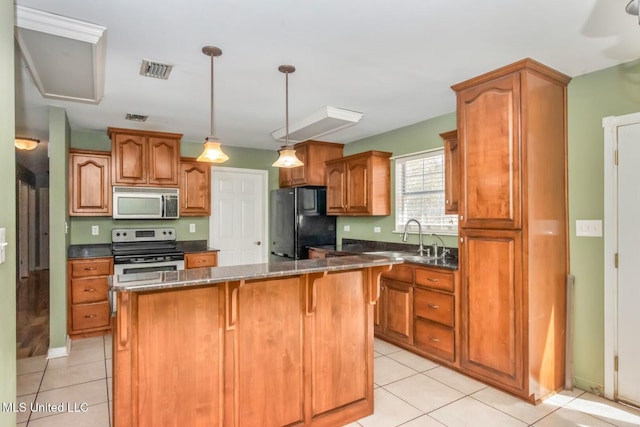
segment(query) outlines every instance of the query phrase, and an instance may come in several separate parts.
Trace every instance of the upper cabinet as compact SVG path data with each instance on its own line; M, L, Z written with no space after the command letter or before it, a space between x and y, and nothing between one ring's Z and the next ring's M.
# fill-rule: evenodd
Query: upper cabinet
M458 208L460 188L459 154L457 136L457 131L453 130L439 135L443 139L444 149L445 175L445 214L458 214Z
M180 216L210 216L210 176L211 164L204 162L198 162L191 158L182 158L180 164Z
M108 134L112 142L112 179L113 185L131 185L177 187L179 183L180 151L180 141L182 134L154 132L114 128L108 128Z
M361 153L326 162L327 215L363 216L390 215L390 158L393 153L377 151L369 151Z
M279 183L281 188L308 185L315 185L322 186L326 185L325 161L343 157L343 149L344 145L335 143L318 141L305 141L294 146L297 156L305 165L294 168L279 168Z
M112 212L110 152L79 150L69 150L69 216L110 216Z

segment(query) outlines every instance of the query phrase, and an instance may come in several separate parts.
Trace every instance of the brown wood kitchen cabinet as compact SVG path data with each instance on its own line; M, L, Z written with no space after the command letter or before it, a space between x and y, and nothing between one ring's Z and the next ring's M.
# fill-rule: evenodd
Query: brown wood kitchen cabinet
M279 168L279 184L280 188L307 185L311 185L326 186L326 176L325 161L343 157L343 150L344 144L310 140L294 145L296 155L305 165L294 168Z
M460 190L459 154L457 138L457 130L441 133L440 136L443 140L444 148L445 184L445 214L458 214L458 203Z
M217 260L218 256L217 251L208 251L204 252L185 253L184 259L185 265L185 269L197 268L204 267L216 267L218 262Z
M110 309L107 290L108 286L107 277L113 274L113 257L103 258L73 259L67 261L67 332L70 337L79 337L105 334L111 330L111 322Z
M198 162L194 159L190 158L182 158L180 162L180 177L179 181L180 195L180 216L209 216L211 211L210 192L211 185L210 180L210 163Z
M109 127L108 132L112 145L112 185L130 185L176 187L179 183L180 145L182 134L144 131Z
M393 153L377 151L366 152L328 161L326 163L327 195L327 215L364 216L390 215L390 158Z
M533 60L526 59L454 86L457 96L457 132L460 155L459 258L461 273L462 321L461 370L532 402L536 402L563 386L565 376L566 300L565 287L568 271L566 106L568 77Z
M69 216L111 216L112 212L110 152L82 150L69 150Z

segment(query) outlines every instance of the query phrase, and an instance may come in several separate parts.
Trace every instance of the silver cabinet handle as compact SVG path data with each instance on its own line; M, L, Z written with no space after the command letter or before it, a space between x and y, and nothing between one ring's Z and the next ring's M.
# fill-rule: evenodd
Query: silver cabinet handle
M429 304L427 304L428 307L432 309L439 309L439 305Z
M88 288L83 291L85 292L94 292L97 290L94 288Z
M440 339L432 337L429 337L429 341L430 340L434 342L440 342Z
M463 243L464 242L464 238L460 238L460 242Z

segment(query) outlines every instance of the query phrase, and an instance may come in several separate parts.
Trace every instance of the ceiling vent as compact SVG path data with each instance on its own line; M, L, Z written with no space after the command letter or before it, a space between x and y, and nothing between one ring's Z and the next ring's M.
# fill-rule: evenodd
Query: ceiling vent
M295 143L316 139L328 134L348 127L357 124L364 114L331 106L326 106L313 114L289 125L289 141ZM271 132L272 137L280 142L286 140L286 131L284 127Z
M45 97L78 102L99 103L103 97L106 55L106 27L38 10L16 5L15 33L20 49L35 83L41 94Z
M165 64L157 62L147 60L143 60L141 65L140 74L143 76L162 79L168 79L169 76L172 69L173 65Z
M147 120L148 118L148 116L147 115L143 115L131 113L126 113L125 119L131 121L139 122L143 122Z

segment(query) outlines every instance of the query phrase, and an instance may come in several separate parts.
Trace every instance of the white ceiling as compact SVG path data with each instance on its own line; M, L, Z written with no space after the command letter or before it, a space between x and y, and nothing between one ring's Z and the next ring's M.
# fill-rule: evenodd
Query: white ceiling
M625 13L626 0L487 0L474 2L447 0L193 0L182 2L163 0L111 0L107 2L80 0L16 0L21 5L107 27L106 68L104 98L96 105L42 98L18 54L16 64L16 134L48 139L48 105L65 107L72 129L104 131L110 126L184 133L183 141L201 141L209 134L210 58L200 52L203 45L219 46L224 53L215 62L216 133L225 145L275 150L280 145L269 134L284 125L284 75L277 71L280 64L293 64L297 71L289 77L290 120L294 122L328 105L365 113L360 123L322 139L346 143L455 111L455 96L449 86L528 56L573 77L635 59L640 57L640 28L638 18ZM143 58L175 65L168 81L138 75ZM144 124L123 120L127 112L151 116Z

